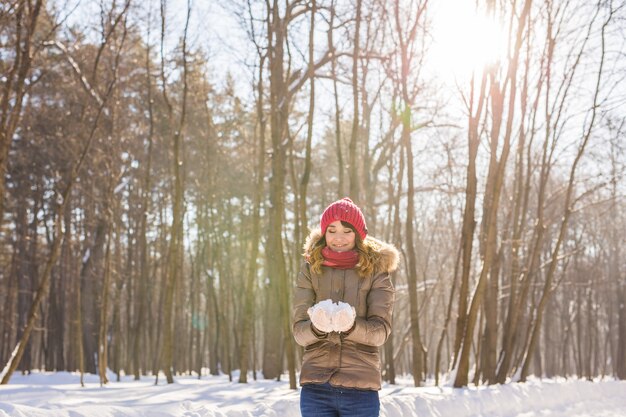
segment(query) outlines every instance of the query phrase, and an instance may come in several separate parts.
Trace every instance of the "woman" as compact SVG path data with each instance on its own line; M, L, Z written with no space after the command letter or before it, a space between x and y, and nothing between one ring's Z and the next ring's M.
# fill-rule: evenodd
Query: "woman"
M394 247L368 236L364 217L360 209L347 197L329 205L322 214L320 228L312 231L304 246L304 262L298 277L293 303L294 335L296 342L305 347L300 377L301 391L300 408L303 417L320 416L378 416L380 408L378 393L381 387L379 347L386 341L391 331L392 315L395 292L389 276L398 266L398 252Z

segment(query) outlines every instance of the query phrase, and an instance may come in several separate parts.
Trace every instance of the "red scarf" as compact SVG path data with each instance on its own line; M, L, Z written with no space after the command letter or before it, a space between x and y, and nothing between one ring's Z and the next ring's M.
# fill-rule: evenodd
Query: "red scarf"
M327 246L322 249L322 255L324 258L323 265L338 269L351 269L355 267L358 263L359 259L359 255L357 251L353 250L348 251L344 252L337 252L333 251Z

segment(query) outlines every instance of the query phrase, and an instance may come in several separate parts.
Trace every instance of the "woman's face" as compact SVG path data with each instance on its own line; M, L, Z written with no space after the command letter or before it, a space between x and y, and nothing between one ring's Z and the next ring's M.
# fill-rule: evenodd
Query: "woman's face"
M325 235L326 245L332 250L336 252L345 252L354 249L356 236L355 232L351 229L342 225L341 221L337 220L328 226Z

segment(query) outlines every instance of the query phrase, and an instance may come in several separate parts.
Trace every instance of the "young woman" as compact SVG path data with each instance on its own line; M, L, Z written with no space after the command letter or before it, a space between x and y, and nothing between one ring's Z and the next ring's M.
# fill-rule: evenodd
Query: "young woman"
M294 295L293 312L294 323L293 330L296 342L305 347L300 377L301 391L300 408L303 417L320 416L356 416L361 417L378 416L380 408L378 393L381 387L381 369L378 347L384 344L390 333L395 292L389 276L397 267L399 254L394 247L368 236L365 219L360 209L348 197L330 204L321 215L320 228L312 231L304 246L304 262L300 270Z

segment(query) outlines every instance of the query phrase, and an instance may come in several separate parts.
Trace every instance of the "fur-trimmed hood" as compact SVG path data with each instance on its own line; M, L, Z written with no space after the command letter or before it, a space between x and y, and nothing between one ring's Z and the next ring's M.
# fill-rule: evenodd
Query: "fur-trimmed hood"
M375 273L385 272L392 273L397 269L399 260L399 251L392 245L367 235L363 243L367 256L371 259L375 266ZM304 249L303 256L308 261L314 246L323 236L320 228L316 227L310 231L309 235L306 239L303 248Z

